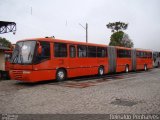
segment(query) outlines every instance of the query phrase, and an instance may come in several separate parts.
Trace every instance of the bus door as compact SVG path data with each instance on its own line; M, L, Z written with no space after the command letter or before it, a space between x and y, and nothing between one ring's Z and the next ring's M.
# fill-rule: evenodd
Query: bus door
M68 65L69 65L68 71L68 75L71 77L74 77L78 75L79 74L78 70L79 72L78 67L78 60L77 62L78 58L77 60L77 53L76 55L77 51L76 47L78 46L71 44L69 44L69 56L68 63L69 61Z

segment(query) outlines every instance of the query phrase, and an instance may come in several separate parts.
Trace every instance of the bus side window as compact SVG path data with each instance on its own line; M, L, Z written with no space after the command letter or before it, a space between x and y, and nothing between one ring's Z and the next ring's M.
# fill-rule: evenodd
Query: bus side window
M83 45L78 45L78 57L87 57L87 47Z
M146 57L143 55L146 53L142 52L141 53L141 58L142 58Z
M131 56L131 51L130 50L118 49L118 57L123 58L130 58Z
M54 57L67 57L67 45L64 43L54 43Z
M87 50L88 57L96 57L96 47L94 46L88 46L88 52Z
M139 51L137 51L137 58L141 58L141 52Z
M153 54L151 52L150 54L150 58L152 58Z
M41 60L44 59L50 58L50 43L48 42L40 42L40 43L42 47L42 53L40 57L41 57Z
M48 42L41 41L40 43L42 47L42 52L39 56L37 53L37 56L35 60L35 62L39 62L46 59L50 59L50 43Z
M70 46L69 48L70 52L70 56L71 58L75 58L76 56L76 50L75 46L71 45Z
M139 55L139 52L137 50L136 52L136 56L138 59Z
M125 57L125 51L121 49L118 49L117 53L119 54L117 55L120 59L121 58Z
M106 57L106 49L101 47L97 47L97 57Z

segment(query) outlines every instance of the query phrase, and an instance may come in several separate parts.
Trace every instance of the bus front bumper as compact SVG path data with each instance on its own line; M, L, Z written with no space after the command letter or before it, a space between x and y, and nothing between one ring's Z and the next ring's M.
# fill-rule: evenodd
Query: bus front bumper
M56 71L57 70L10 70L10 71L9 73L12 80L17 80L29 82L36 82L40 81L51 80L55 79Z

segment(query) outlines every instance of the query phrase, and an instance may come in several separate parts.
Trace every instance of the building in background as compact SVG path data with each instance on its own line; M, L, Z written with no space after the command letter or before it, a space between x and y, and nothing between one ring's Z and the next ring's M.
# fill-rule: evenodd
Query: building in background
M0 46L0 78L1 80L5 72L5 51L9 50L11 49L6 47Z

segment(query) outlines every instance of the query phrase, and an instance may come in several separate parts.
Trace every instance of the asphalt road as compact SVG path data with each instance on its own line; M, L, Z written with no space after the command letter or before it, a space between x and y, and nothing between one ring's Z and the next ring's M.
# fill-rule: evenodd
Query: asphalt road
M34 84L30 84L19 81L9 80L4 81L0 81L0 113L6 113L19 114L23 113L28 114L35 114L39 113L48 114L75 114L79 113L92 114L96 113L118 114L122 113L131 114L160 114L160 69L153 69L146 72L131 73L125 74L127 73L112 75L108 75L102 78L91 77L71 79L71 80L59 83L53 82L46 82Z

